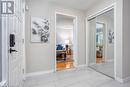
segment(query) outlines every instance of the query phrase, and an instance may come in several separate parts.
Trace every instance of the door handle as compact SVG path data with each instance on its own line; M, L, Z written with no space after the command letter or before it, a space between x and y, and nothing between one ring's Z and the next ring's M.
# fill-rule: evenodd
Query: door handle
M11 48L10 49L10 53L14 52L18 52L18 51Z

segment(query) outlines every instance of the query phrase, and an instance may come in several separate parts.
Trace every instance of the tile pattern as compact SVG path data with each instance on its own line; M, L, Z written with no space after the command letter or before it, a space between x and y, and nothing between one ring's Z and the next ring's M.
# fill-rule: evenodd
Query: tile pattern
M90 66L91 68L95 69L95 70L103 73L109 76L114 78L114 61L109 61L111 62L103 62L99 64L97 64Z
M64 71L48 74L34 77L27 78L25 82L24 87L130 87L130 83L128 83L122 84L112 79L97 72L89 68L85 68L85 67L81 69L77 69Z

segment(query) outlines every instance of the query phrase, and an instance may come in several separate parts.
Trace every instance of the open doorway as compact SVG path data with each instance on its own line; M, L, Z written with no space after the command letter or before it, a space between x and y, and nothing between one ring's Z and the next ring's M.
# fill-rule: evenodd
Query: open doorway
M74 68L75 66L75 61L76 63L74 56L75 51L74 46L75 46L74 43L75 43L74 36L75 36L74 31L75 18L71 16L66 15L57 13L56 16L56 71L60 71Z

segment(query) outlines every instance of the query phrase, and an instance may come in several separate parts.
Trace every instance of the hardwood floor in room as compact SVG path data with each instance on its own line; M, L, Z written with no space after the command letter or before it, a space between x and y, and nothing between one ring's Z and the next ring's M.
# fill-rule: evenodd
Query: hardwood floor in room
M68 60L64 61L57 61L57 71L60 71L68 69L74 68L74 61L72 60Z
M102 63L103 58L102 60L102 58L98 58L97 56L96 61L97 64Z

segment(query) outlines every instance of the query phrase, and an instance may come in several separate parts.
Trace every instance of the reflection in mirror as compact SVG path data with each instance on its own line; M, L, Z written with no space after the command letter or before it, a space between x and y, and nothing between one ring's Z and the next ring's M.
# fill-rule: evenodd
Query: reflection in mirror
M105 27L105 24L97 22L96 23L96 63L100 63L103 62L103 48L104 46L103 47L104 43L104 32L103 31Z

